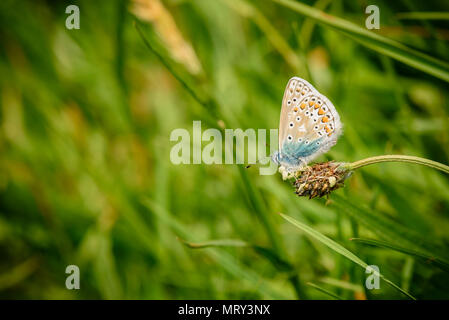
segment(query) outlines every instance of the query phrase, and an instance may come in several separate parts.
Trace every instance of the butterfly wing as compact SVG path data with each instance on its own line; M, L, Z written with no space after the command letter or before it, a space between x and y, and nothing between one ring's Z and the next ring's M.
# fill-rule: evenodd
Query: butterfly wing
M287 132L289 131L289 118L293 109L298 106L300 101L306 96L313 92L317 92L315 88L311 84L304 80L298 77L294 77L289 80L285 89L283 98L280 118L279 131L279 151L283 150L282 149L282 144L285 140L287 136Z
M306 81L300 78L294 77L288 83L284 95L281 112L279 140L279 146L281 161L286 167L295 168L300 166L310 161L319 155L329 150L337 141L338 137L341 133L342 126L339 115L331 102Z

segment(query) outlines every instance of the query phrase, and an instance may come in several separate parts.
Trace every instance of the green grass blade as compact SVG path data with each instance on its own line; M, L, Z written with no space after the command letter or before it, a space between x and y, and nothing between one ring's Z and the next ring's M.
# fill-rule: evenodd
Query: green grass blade
M287 296L282 292L274 288L258 274L250 269L242 267L237 260L229 253L224 251L211 248L207 248L206 251L208 251L209 256L216 260L218 264L235 277L239 279L245 280L251 284L257 290L264 293L267 297L271 297L273 299L287 299Z
M202 120L213 126L216 124L216 118L221 119L222 118L219 114L215 101L208 97L205 93L195 89L193 85L195 83L196 79L192 76L181 66L175 63L168 55L165 48L155 36L149 33L144 34L144 25L140 22L137 19L134 24L139 36L142 40L146 48L153 53L166 69L178 82L183 88L205 111L202 115Z
M245 190L255 213L257 214L260 220L266 231L268 237L275 251L279 252L280 255L285 255L283 245L278 233L276 232L272 215L270 215L268 211L260 193L254 186L248 175L247 170L242 166L238 166L238 169L245 187Z
M182 239L178 238L183 244L192 249L202 249L210 247L248 247L254 250L254 252L271 263L274 268L279 272L283 272L289 275L289 280L296 292L299 298L305 299L308 296L302 288L298 273L293 265L280 256L275 250L257 245L252 245L244 241L236 239L225 239L211 240L198 243L189 242Z
M427 263L434 264L439 267L444 271L449 272L449 262L439 257L437 257L424 253L408 248L399 246L385 241L370 239L357 238L353 238L349 240L356 242L378 247L390 249L396 251L412 256L419 258L423 260Z
M300 60L288 43L271 23L256 7L245 1L239 0L226 0L223 2L243 17L252 19L256 25L260 28L260 30L266 34L267 38L273 46L290 66L294 71L298 72L302 69L299 67L307 62Z
M361 285L342 280L329 277L324 277L319 279L317 279L321 282L328 285L347 290L355 292L363 292L363 288Z
M178 238L179 241L189 248L194 249L202 249L210 247L248 247L252 248L255 252L272 263L275 268L282 272L293 272L295 271L292 265L279 256L276 251L272 250L272 249L256 245L252 245L244 241L236 239L223 239L211 240L197 243L191 242Z
M449 82L449 64L445 62L408 47L398 42L377 34L346 20L326 13L317 9L301 3L288 0L272 0L305 16L313 19L324 25L328 26L350 37L354 40L371 49L395 59L415 68L439 78L445 81Z
M313 238L319 241L334 251L345 257L360 266L365 269L368 267L368 264L355 255L350 251L339 244L319 232L289 216L279 213L283 218ZM410 298L415 300L415 298L409 293L401 288L385 277L381 273L373 272L376 274L386 282L403 294Z
M408 256L405 261L402 269L401 276L401 285L405 290L409 290L410 286L413 276L415 263L415 259L413 258L414 257Z
M206 110L209 115L207 122L213 126L218 119L223 119L219 112L217 103L213 97L204 92L199 93L192 85L193 79L186 80L190 77L181 67L176 68L174 63L168 57L164 52L164 48L159 44L154 37L147 39L142 28L144 26L136 20L135 27L140 37L148 49L153 52L165 67L174 77L194 100ZM274 249L282 255L285 255L282 241L275 229L272 218L268 212L259 192L253 185L252 181L249 179L247 171L242 166L238 166L239 171L252 207L258 216Z
M440 244L427 239L417 232L413 230L406 228L400 224L380 214L377 214L366 207L363 207L351 200L335 194L333 196L333 205L346 214L353 218L361 224L378 235L380 237L389 241L395 245L401 247L408 247L420 252L427 252L434 256L442 256Z
M19 284L28 278L32 274L36 271L39 265L39 259L36 257L32 257L21 263L15 266L7 272L0 274L0 291L2 291L15 286Z
M312 237L324 244L334 251L344 256L350 260L364 268L366 268L368 265L363 261L351 252L339 244L327 237L321 233L289 216L280 213L281 216L286 220Z
M263 278L255 272L240 265L236 259L230 253L211 247L205 248L205 252L230 274L237 278L244 280L248 282L267 297L271 297L273 299L286 299L287 297L285 294L281 293L263 280ZM173 231L184 238L188 238L191 233L187 227L172 214L149 198L143 198L141 202L146 207L159 219L173 229Z
M211 240L203 242L197 243L189 242L185 240L178 238L183 244L192 249L200 249L210 247L241 247L247 246L249 245L245 242L237 239L225 239Z
M332 292L315 284L308 282L307 285L308 285L327 295L337 300L344 300L343 298Z
M396 18L402 20L449 20L449 12L403 12L398 14L397 13Z

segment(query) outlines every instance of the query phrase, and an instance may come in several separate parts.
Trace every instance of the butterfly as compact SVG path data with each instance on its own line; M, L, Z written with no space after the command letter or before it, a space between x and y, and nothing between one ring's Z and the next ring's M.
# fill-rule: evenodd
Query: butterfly
M294 77L289 80L284 93L280 117L279 132L279 150L272 154L272 161L279 165L279 170L285 179L303 168L312 160L321 154L328 151L336 143L339 136L342 132L342 124L339 116L333 104L325 96L320 93L307 81L298 77Z

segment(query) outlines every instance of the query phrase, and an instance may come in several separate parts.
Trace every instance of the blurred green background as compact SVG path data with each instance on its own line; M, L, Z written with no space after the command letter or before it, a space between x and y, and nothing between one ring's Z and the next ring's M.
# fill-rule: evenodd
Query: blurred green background
M378 290L365 289L366 270L275 214L283 212L347 249L368 264L377 265L384 276L417 299L449 299L449 178L439 171L411 164L387 163L360 169L329 200L298 198L291 184L278 175L260 176L257 167L247 170L241 165L173 165L170 161L170 132L178 127L192 131L192 120L202 120L203 128L277 129L283 91L288 79L295 75L307 79L334 103L344 124L344 134L332 150L316 160L356 161L373 155L400 154L420 156L447 164L449 153L448 99L449 7L447 1L307 1L298 10L269 0L200 0L22 1L4 0L0 2L0 299L299 299L408 299L405 295L382 280ZM309 18L319 10L343 19L336 22L351 22L365 30L365 8L372 3L380 7L380 29L370 32L404 44L392 54L383 43L370 42L369 36L339 29L328 15L319 23ZM66 290L66 265L78 265L81 273L81 290ZM66 7L72 3L80 7L80 30L65 29ZM445 12L440 17L400 14L421 11Z

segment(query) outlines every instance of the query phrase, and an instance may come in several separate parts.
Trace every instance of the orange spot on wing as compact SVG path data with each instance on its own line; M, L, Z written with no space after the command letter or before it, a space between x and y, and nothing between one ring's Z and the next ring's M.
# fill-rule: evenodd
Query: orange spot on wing
M323 115L325 113L322 109L321 107L318 111L318 115Z
M317 103L315 103L314 109L316 109L320 108L320 105Z
M297 106L296 108L295 106L294 111L297 112L298 110Z
M309 102L309 106L311 106L315 103L312 101L311 101Z
M326 124L324 128L326 132L326 133L330 133L331 131L331 130Z
M329 118L326 116L325 115L322 119L322 122L325 123L329 121Z
M303 111L306 107L306 104L304 103L303 102L300 106L300 107Z

